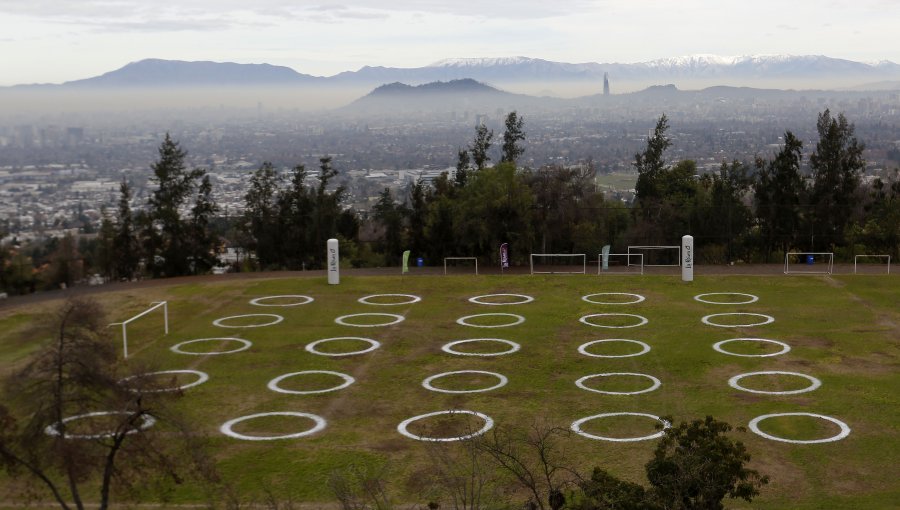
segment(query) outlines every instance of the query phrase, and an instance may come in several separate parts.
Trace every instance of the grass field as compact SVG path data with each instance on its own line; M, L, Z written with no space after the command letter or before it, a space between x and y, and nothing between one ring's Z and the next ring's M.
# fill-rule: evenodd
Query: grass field
M328 286L323 278L291 278L190 283L98 295L116 321L125 319L157 300L168 299L171 333L162 337L161 314L148 315L129 330L131 359L167 370L191 368L209 373L210 381L187 390L181 405L212 438L221 471L244 495L258 494L263 486L293 501L330 501L325 484L329 471L349 464L386 465L398 499L413 502L419 497L408 481L427 460L425 444L399 435L396 425L412 416L447 409L469 409L490 415L498 425L529 424L538 419L567 427L576 419L601 413L636 412L687 420L709 415L743 427L754 417L768 413L803 412L827 415L843 421L853 430L845 440L819 444L791 444L769 440L747 431L733 434L748 446L755 467L773 478L752 508L896 508L900 490L896 467L900 459L900 278L893 276L700 276L691 284L672 276L541 276L345 277L339 286ZM224 437L218 429L224 422L244 415L274 411L311 412L328 420L325 430L300 439L251 442ZM573 465L587 472L596 465L640 484L655 441L613 443L572 436ZM8 374L40 345L25 332L53 303L26 308L7 308L0 316L0 363ZM756 370L797 372L820 379L822 387L807 393L773 395L744 392L728 386L730 377ZM355 383L341 390L315 394L277 394L266 387L278 375L308 370L333 371L353 376ZM496 372L509 378L506 386L480 393L439 393L421 387L424 378L443 372L464 370ZM578 388L574 381L593 373L643 373L660 379L659 389L634 395L603 394ZM838 426L809 418L775 418L759 424L766 433L805 441L837 434ZM713 343L742 336L778 340L792 347L789 353L768 357L734 357L712 350ZM495 337L516 342L522 349L507 356L483 357L450 355L440 348L451 340ZM236 336L253 342L251 348L233 354L192 356L172 352L169 347L189 339ZM380 343L380 348L357 356L331 357L306 352L305 346L317 339L366 336ZM581 355L577 348L588 341L617 338L644 341L652 350L640 356L600 358ZM653 434L653 420L633 417L596 420L583 425L588 433L621 437ZM311 428L313 422L305 418L273 417L239 423L233 430L247 435L286 434ZM756 327L716 327L700 323L705 315L732 312L767 314L776 321ZM649 320L645 326L617 329L594 327L578 322L582 316L600 313L638 314ZM387 327L352 327L335 324L335 317L358 313L397 313L406 320ZM477 328L457 324L460 317L483 313L511 313L523 316L526 322L511 327ZM789 391L807 387L808 380L790 376L751 376L739 383L756 390ZM610 392L640 391L651 384L645 377L624 376L591 378L584 385ZM215 319L242 314L279 314L284 321L268 327L223 328L212 325ZM280 387L295 391L322 389L344 382L335 376L322 374L284 378ZM491 375L440 377L433 385L454 391L492 386L499 381ZM693 299L698 293L742 292L760 297L757 302L737 305L704 304ZM494 293L516 293L535 297L532 303L491 307L469 302L469 297ZM421 296L421 302L391 306L360 304L358 298L381 292ZM647 298L636 304L591 304L581 296L607 292L635 293ZM262 307L249 304L256 297L299 294L315 300L298 306ZM594 354L621 355L639 351L637 344L606 342L586 349ZM767 354L780 348L770 344L735 342L725 347L741 354ZM367 348L361 341L344 340L318 344L325 353ZM435 419L410 426L412 433L444 428L452 436L456 424ZM197 351L237 348L236 342L216 341L184 346ZM186 486L175 493L177 503L199 502L199 490ZM506 349L506 345L469 343L458 348L473 352ZM638 319L598 317L592 320L607 325L629 325ZM627 296L595 296L594 300L633 299ZM229 324L250 324L255 318L233 319ZM755 316L719 319L740 322ZM472 323L492 324L487 317Z

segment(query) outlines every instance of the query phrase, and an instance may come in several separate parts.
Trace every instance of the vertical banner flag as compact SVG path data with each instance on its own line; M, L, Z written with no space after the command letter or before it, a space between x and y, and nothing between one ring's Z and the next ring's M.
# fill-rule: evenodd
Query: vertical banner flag
M500 247L500 257L501 269L509 268L509 260L508 247L508 243L502 243Z
M410 250L407 250L403 252L402 257L402 274L408 273L409 272L409 268L408 263L410 255Z
M332 285L336 285L340 283L339 249L339 241L333 238L328 240L326 244L327 248L326 251L328 275L328 283Z
M694 265L694 238L688 234L682 237L681 255L682 257L681 263L682 273L682 280L688 282L693 281Z
M606 272L609 268L609 256L611 245L604 245L602 248L602 270Z

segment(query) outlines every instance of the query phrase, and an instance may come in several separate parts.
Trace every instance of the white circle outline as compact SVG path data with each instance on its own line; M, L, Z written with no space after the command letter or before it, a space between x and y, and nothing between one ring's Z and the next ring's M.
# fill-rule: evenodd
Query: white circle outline
M764 438L776 441L797 444L812 444L832 442L844 439L850 434L851 429L847 424L840 420L827 416L818 414L802 412L793 412L789 413L777 413L762 415L752 419L747 426L751 431ZM819 418L833 423L839 426L841 430L838 434L828 438L811 440L796 440L783 438L766 433L760 430L758 424L765 419L784 416L805 416Z
M578 419L571 424L570 429L577 434L587 438L591 439L615 442L633 442L654 439L661 437L666 429L671 428L671 423L655 415L646 413L626 412L616 412L612 413L603 413ZM622 415L629 416L639 416L648 417L662 423L664 429L647 436L624 438L614 438L596 435L585 432L580 428L582 424L595 419Z
M63 418L60 422L53 423L44 428L44 434L52 436L59 436L65 439L100 439L114 436L115 432L103 432L96 434L73 434L63 433L58 430L58 426L62 423L67 423L75 420L97 416L120 415L129 415L134 414L128 411L96 411ZM142 422L139 428L128 430L125 434L133 434L147 429L156 423L156 419L152 416L148 414L142 414L141 417Z
M694 296L694 300L703 303L721 305L738 305L754 303L758 301L759 297L755 295L745 293L729 292L716 292L714 293L705 293ZM726 295L745 296L751 299L748 301L728 302L716 301L702 299L706 296L716 296L719 295Z
M594 304L609 305L621 305L634 304L642 302L646 299L643 295L633 293L615 292L604 292L602 293L596 293L582 296L583 301ZM588 298L595 296L601 296L604 295L616 295L633 296L637 298L637 300L625 302L615 302L593 301Z
M701 318L702 323L712 326L730 328L739 327L754 327L769 324L775 321L774 317L765 314L738 312L731 312L727 313L720 313L707 315ZM731 315L738 315L751 316L764 317L765 321L749 324L722 324L711 322L709 318L723 316L728 316Z
M507 313L484 313L482 314L476 314L462 317L456 320L456 323L461 325L479 328L490 328L509 327L521 324L526 321L522 315ZM513 317L516 319L513 323L494 325L480 325L467 323L467 320L478 317L485 317L488 316L506 316Z
M249 304L257 306L270 307L288 307L308 304L314 301L314 298L304 295L276 295L272 296L267 296L250 299ZM281 298L303 298L307 301L293 303L277 304L267 304L260 302L263 300L278 299Z
M496 294L489 294L472 297L468 299L469 302L483 305L496 306L515 305L526 304L534 301L534 297L522 294L506 293L498 293ZM511 297L525 298L519 301L509 302L486 302L482 301L483 298L498 297Z
M442 346L441 350L450 354L465 356L488 357L500 356L513 353L519 351L521 348L520 344L509 340L494 338L476 338L474 339L468 339L452 341ZM480 341L490 341L504 343L510 346L509 350L491 353L470 353L454 350L453 347L457 345L467 343L478 342Z
M212 322L213 325L224 328L233 328L237 329L250 328L263 327L277 324L283 321L285 317L275 314L244 314L242 315L237 315L224 317L217 319ZM222 321L239 318L243 318L244 317L271 317L275 318L271 322L258 324L244 325L227 325L222 323Z
M153 389L138 389L125 386L127 390L136 393L158 393L184 390L204 383L209 380L209 375L205 372L187 369L181 369L177 370L171 370L157 371L138 374L126 377L118 381L121 384L133 379L157 375L172 374L191 374L199 377L196 381L176 387Z
M225 435L237 439L252 441L261 441L298 438L308 436L320 431L326 427L327 423L325 419L315 414L298 412L285 411L281 412L266 412L247 415L230 420L221 425L219 431ZM248 420L267 416L293 416L307 418L313 420L316 424L311 428L302 432L277 436L251 436L238 433L232 430L233 426L241 422Z
M737 375L729 379L728 383L732 388L752 393L774 395L787 395L804 393L813 391L821 386L821 381L815 377L805 374L795 372L781 371L759 371L757 372L750 372ZM758 375L786 375L795 376L807 379L811 383L808 387L797 390L777 391L767 391L750 389L740 385L739 382L743 378Z
M381 346L380 342L371 339L360 337L334 337L332 338L327 338L314 341L305 346L305 350L310 353L324 356L337 357L356 355L363 354L376 350ZM315 348L318 344L338 340L357 340L370 343L370 347L362 350L356 351L336 353L330 353L317 350Z
M235 337L213 337L211 338L202 338L185 341L170 347L171 351L179 354L205 356L206 355L216 355L240 352L250 348L253 343L247 340ZM199 342L211 341L215 341L217 340L223 340L241 342L242 346L228 351L196 352L182 351L181 347L188 344Z
M613 395L632 395L646 393L656 390L661 386L661 381L657 378L648 374L636 373L622 373L615 372L611 373L603 373L593 374L582 377L575 382L576 386L584 390L597 393ZM584 384L587 380L599 377L606 377L608 376L636 376L648 378L653 382L651 386L643 390L627 392L622 392L606 391L588 387Z
M644 342L630 339L599 339L601 340L596 340L585 343L578 347L578 352L586 356L602 358L619 358L639 356L651 351L651 347ZM595 354L587 352L587 348L592 345L605 342L624 342L635 343L640 345L644 348L637 353L620 355L605 355Z
M451 409L451 410L438 411L430 413L414 416L403 421L397 426L397 431L402 435L409 438L421 441L436 442L448 442L464 440L483 434L492 428L494 424L494 420L487 415L476 411ZM469 414L481 418L486 424L479 430L467 435L444 438L423 437L413 434L406 429L412 423L421 419L445 414L453 415L456 414Z
M334 371L318 370L310 370L284 374L270 380L267 386L271 391L287 394L320 394L339 390L347 387L351 385L355 382L354 378L346 374ZM307 374L324 374L333 375L343 379L344 382L336 386L320 390L310 390L306 391L292 390L288 390L280 387L279 383L283 380L294 376Z
M745 357L770 357L784 354L791 351L791 347L786 343L775 340L760 338L755 338L743 337L741 338L734 338L720 341L714 344L713 345L713 349L721 353L734 356ZM782 350L778 352L766 354L741 354L723 350L722 345L737 341L752 341L770 343L782 346Z
M477 393L490 391L505 386L508 382L508 378L501 374L493 372L477 370L460 370L440 373L428 377L421 382L422 386L431 391L454 394ZM435 380L443 377L458 374L481 374L493 376L499 379L499 382L493 386L485 388L470 390L450 390L434 387L431 383Z
M648 323L649 322L647 318L637 314L617 313L598 313L596 314L590 314L583 316L579 319L579 322L594 327L619 329L639 327ZM589 322L587 319L594 317L600 317L603 316L621 316L636 317L642 320L636 324L631 325L619 326L600 325Z
M341 316L335 319L335 323L346 326L355 327L379 327L395 325L405 320L404 316L396 314L371 312L369 313L360 313ZM355 324L344 322L344 320L353 317L358 317L361 316L385 316L394 318L394 320L390 322L379 324Z
M403 294L389 293L387 294L375 294L362 297L358 299L359 303L377 306L393 306L409 304L420 302L422 298L418 296L409 294ZM407 301L386 303L380 303L367 301L371 298L378 298L381 297L407 297L412 299Z

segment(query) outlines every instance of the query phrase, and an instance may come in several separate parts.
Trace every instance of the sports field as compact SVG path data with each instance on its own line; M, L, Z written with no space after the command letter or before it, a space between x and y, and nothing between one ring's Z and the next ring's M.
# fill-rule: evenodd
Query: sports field
M324 278L205 281L98 294L114 322L129 318L156 301L167 300L171 333L162 335L162 314L157 311L129 325L130 360L169 370L195 370L209 375L208 381L186 389L181 404L200 430L211 436L222 474L244 494L253 495L265 487L286 500L332 502L325 481L332 470L351 464L386 467L397 500L421 503L411 480L427 460L427 444L400 434L397 425L414 416L451 409L481 412L499 425L527 425L538 420L569 428L576 420L604 413L641 413L684 421L709 415L744 428L756 417L776 413L813 413L839 422L807 416L774 417L758 422L762 434L805 443L782 442L747 431L732 434L748 446L755 468L772 477L752 508L896 508L900 493L896 467L900 459L900 276L699 276L690 284L672 276L514 276L344 277L340 286L328 286ZM586 437L633 438L656 434L653 417L628 415L585 420L571 438L572 466L587 472L596 465L640 484L655 441L611 441ZM321 418L319 431L290 439L249 440L226 436L219 428L238 417L270 412L306 413ZM54 306L48 303L6 310L0 314L0 361L7 374L39 346L27 333L28 325ZM302 433L317 425L310 417L280 415L241 421L230 428L238 436L255 438ZM468 432L458 416L419 419L406 427L409 434L448 437ZM202 503L197 488L177 488L175 502ZM197 380L197 374L183 374L178 380L185 385ZM477 417L467 423L477 429L486 423ZM494 338L448 346L451 341ZM739 375L764 371L782 374Z

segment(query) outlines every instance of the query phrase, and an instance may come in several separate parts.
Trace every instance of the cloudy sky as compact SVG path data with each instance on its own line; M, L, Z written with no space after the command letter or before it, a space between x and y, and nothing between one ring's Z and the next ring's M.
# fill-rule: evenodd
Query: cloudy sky
M43 82L55 83L97 75L145 58L227 61L284 65L307 74L329 75L367 65L418 67L446 58L524 56L569 62L634 62L693 54L741 55L760 54L818 54L863 61L891 60L900 63L900 0L448 0L290 0L180 0L176 2L152 2L145 0L0 0L0 85Z

